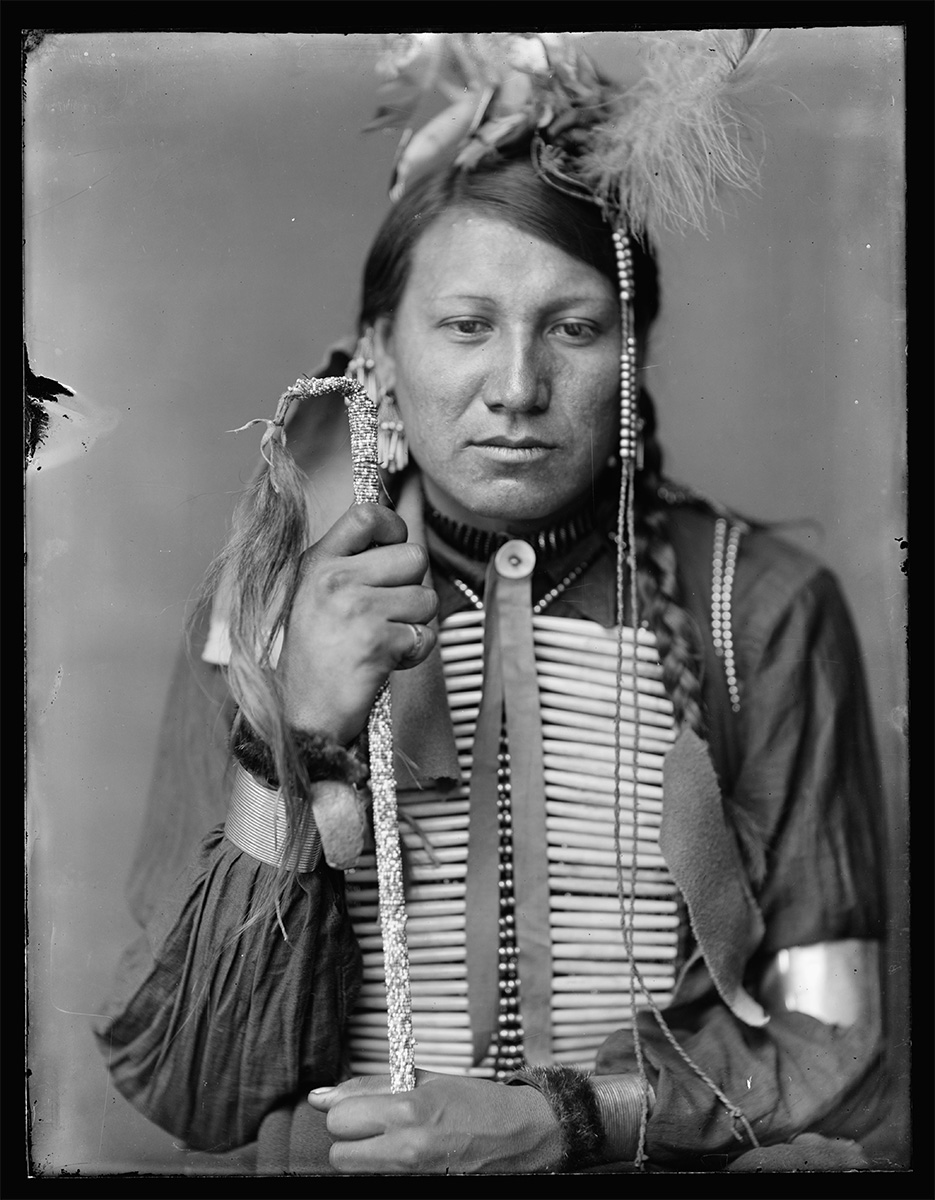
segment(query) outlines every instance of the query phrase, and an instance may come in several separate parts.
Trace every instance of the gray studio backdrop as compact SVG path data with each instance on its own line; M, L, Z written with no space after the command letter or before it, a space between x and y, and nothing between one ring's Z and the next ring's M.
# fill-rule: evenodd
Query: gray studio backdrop
M360 132L376 107L372 36L151 33L52 34L29 56L25 81L26 338L34 370L73 389L56 407L49 437L26 473L28 561L28 790L30 1106L34 1163L41 1172L182 1171L186 1156L116 1095L88 1030L122 948L135 933L123 897L170 672L192 592L223 538L229 511L256 463L259 434L224 432L271 411L280 393L353 326L359 269L384 207L395 137ZM756 518L815 520L789 534L825 558L842 578L862 638L886 777L893 855L896 1034L903 1037L905 774L904 422L902 32L892 28L779 30L750 100L765 136L761 197L731 200L731 213L704 235L666 236L659 245L665 302L647 368L671 472ZM619 33L586 37L605 70L623 80L639 69L639 58Z

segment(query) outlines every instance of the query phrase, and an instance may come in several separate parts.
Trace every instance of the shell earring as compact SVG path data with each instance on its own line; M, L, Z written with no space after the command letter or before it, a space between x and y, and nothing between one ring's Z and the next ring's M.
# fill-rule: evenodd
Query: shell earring
M380 387L378 395L378 459L380 466L392 474L402 471L408 465L409 451L403 422L396 401L395 393L390 389Z
M401 471L408 465L409 453L403 424L393 391L379 386L376 376L373 343L373 328L367 328L360 338L346 373L360 384L378 407L377 455L379 466L391 474Z

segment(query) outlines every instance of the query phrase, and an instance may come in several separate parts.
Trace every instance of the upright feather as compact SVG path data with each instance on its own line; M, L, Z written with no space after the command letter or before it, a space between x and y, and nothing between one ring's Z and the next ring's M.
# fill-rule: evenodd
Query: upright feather
M707 211L718 209L718 187L724 185L745 191L757 188L760 168L744 144L749 135L732 106L731 98L750 81L768 30L745 30L689 32L675 39L655 38L646 75L621 96L613 116L593 128L590 144L576 164L575 176L595 197L620 214L631 231L638 235L649 228L705 229Z

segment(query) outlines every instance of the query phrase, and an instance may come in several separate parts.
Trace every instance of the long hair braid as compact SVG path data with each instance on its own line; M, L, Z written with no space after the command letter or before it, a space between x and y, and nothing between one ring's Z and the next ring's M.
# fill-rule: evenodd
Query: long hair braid
M679 728L687 726L703 739L707 733L707 721L702 697L703 653L699 632L694 621L682 605L677 559L668 532L668 512L658 494L662 476L662 453L657 438L654 406L648 391L640 389L639 411L642 422L643 466L636 476L635 514L637 585L643 616L655 635L663 673L663 683L673 704L675 720Z

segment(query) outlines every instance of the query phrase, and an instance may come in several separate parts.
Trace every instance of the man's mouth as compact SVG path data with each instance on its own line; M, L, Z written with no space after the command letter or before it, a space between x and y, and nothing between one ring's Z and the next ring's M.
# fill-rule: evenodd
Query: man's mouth
M500 448L511 450L545 450L554 449L554 445L534 437L510 437L501 435L494 437L480 440L474 443L478 446Z

